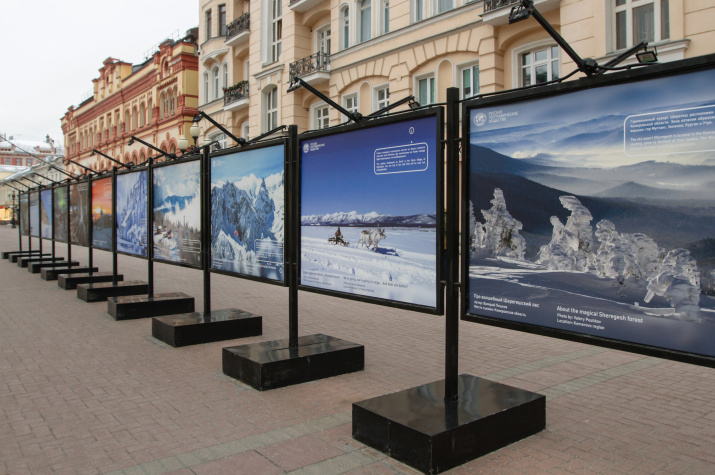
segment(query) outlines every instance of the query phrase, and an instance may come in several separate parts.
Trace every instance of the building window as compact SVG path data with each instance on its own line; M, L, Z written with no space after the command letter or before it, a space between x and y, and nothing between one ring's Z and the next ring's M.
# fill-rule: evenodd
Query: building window
M374 89L374 103L375 105L373 113L388 106L389 104L389 95L390 95L388 86L381 86L383 87L378 87Z
M228 65L225 61L222 66L222 90L224 90L228 87L229 83L228 78Z
M219 134L215 134L208 137L209 142L218 141L219 146L220 144L221 149L223 149L227 148L227 136L223 133L217 133Z
M264 126L264 133L272 130L278 126L278 110L277 87L273 87L264 93L264 115L265 119Z
M618 50L630 47L642 41L653 42L670 39L669 14L669 0L614 0L614 7L615 43Z
M213 98L214 100L219 98L220 97L219 90L220 92L219 81L219 70L218 66L214 66L212 70L213 90Z
M425 0L413 0L413 4L414 8L413 9L414 13L413 14L414 22L418 22L425 19Z
M354 114L358 112L358 98L356 93L354 93L349 95L343 96L343 107L348 111Z
M317 44L316 51L326 56L329 56L331 51L331 33L330 24L317 30L316 34L317 40Z
M242 138L249 140L249 124L248 122L244 122L242 126Z
M371 20L372 14L371 12L372 0L359 0L359 42L363 42L367 41L371 39Z
M460 78L461 98L464 99L472 97L479 94L479 67L477 64L460 68Z
M210 102L209 101L209 76L208 72L204 72L203 79L204 82L203 87L203 91L204 103Z
M436 8L437 14L440 14L453 9L454 7L454 0L436 0Z
M417 100L422 106L436 103L435 102L435 79L433 75L429 75L418 79L417 82Z
M346 6L341 9L340 18L340 35L341 49L347 49L350 45L350 15L349 8L350 7Z
M275 62L278 61L281 53L282 43L282 9L281 0L272 0L271 34L271 62Z
M383 29L382 33L385 34L389 32L390 31L389 26L389 6L390 8L389 0L383 0L383 5L382 9L383 15Z
M559 78L559 72L560 68L559 61L559 50L557 46L548 46L543 48L523 53L520 55L521 73L521 81L520 86L526 86L548 82Z
M146 125L146 109L144 104L143 101L140 105L139 116L139 126L142 127Z
M226 36L226 5L224 4L218 6L219 33L219 36Z
M313 108L314 114L314 126L313 128L318 130L325 129L329 127L329 108L326 104L321 104Z
M205 20L206 40L207 40L211 39L212 27L212 13L210 9L209 10L205 12Z

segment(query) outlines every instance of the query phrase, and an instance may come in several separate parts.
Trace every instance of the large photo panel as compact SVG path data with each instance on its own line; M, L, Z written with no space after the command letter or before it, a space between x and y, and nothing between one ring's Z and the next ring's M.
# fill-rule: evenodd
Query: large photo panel
M90 224L89 215L89 183L87 181L69 185L70 240L71 244L85 246L89 246L89 229Z
M201 228L200 163L197 159L192 161L175 163L165 166L158 166L153 169L153 251L155 259L197 267L201 267Z
M507 101L486 101L487 106L467 108L469 142L466 178L468 209L463 238L468 248L468 289L463 306L468 316L479 316L693 354L715 356L715 148L715 70L711 69L606 85L587 89L572 87L552 88L560 93Z
M116 201L117 251L139 256L147 256L147 170L120 174L116 177Z
M20 227L22 235L29 235L30 230L29 221L29 193L22 193L19 195L20 221Z
M29 199L29 227L30 235L34 237L40 237L40 203L39 192L31 192Z
M47 189L40 192L40 228L41 238L52 239L53 235L52 230L52 209L53 211L52 201L53 189Z
M65 186L61 187L53 188L53 203L52 222L53 236L56 241L63 242L67 242L69 235L68 215L69 211L68 202L68 187Z
M92 246L96 248L111 251L113 247L112 244L112 232L113 228L112 203L113 198L112 181L112 176L91 181L92 231Z
M301 185L300 248L300 282L302 286L364 299L375 299L377 303L406 306L428 312L440 312L438 250L442 218L440 184L442 163L439 140L442 116L434 113L401 120L382 121L379 125L300 140Z
M284 282L284 213L285 191L285 145L280 144L211 157L211 269L239 275Z

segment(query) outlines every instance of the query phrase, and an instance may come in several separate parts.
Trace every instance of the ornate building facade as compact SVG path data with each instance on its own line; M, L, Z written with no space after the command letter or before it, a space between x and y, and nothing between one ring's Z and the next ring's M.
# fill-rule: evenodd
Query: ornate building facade
M200 65L199 70L199 108L238 137L256 136L282 124L297 124L300 131L338 125L346 118L304 88L288 93L290 78L297 75L348 110L368 114L411 94L423 105L444 101L447 87L459 87L463 98L551 80L575 70L575 64L534 19L509 25L508 16L517 0L208 0L199 4ZM601 65L642 40L657 48L659 61L663 62L715 52L715 3L680 0L535 0L536 7L582 58L595 58ZM202 121L202 138L224 138L208 121Z
M71 106L62 119L62 127L66 152L65 161L69 170L74 173L82 173L82 169L69 161L77 162L89 168L96 170L111 168L114 164L94 150L124 163L140 163L157 153L138 142L129 146L130 137L134 136L168 153L176 153L179 137L188 135L192 119L197 111L198 99L198 60L196 40L197 29L188 30L186 37L176 40L167 40L158 46L158 50L142 64L135 65L112 58L107 58L99 70L100 76L92 80L94 94L76 107Z

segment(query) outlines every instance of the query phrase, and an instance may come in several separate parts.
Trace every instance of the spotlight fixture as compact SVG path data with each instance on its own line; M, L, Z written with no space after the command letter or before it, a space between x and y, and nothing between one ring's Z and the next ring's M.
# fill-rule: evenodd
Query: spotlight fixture
M410 109L413 110L419 109L421 106L419 102L415 100L413 100L408 103Z
M653 50L649 51L646 46L643 52L636 53L636 57L639 63L643 64L644 63L654 63L658 61L657 55L657 51L655 47L653 47Z

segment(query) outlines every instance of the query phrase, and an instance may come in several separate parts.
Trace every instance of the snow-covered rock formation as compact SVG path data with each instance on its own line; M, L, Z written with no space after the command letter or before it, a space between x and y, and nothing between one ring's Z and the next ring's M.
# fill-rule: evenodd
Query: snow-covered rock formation
M593 218L589 210L574 196L561 196L560 201L563 206L572 212L564 226L556 216L552 216L550 220L553 226L552 238L549 244L542 246L537 257L537 263L545 265L551 269L583 272L588 270L588 259L593 247L593 231L590 224Z
M473 251L483 250L491 257L508 257L523 260L525 256L526 244L525 239L518 233L522 228L522 223L511 216L507 209L502 189L496 188L494 192L494 197L491 201L492 207L488 210L480 210L486 223L470 222L470 226L474 227L471 246ZM472 207L470 202L470 213Z

